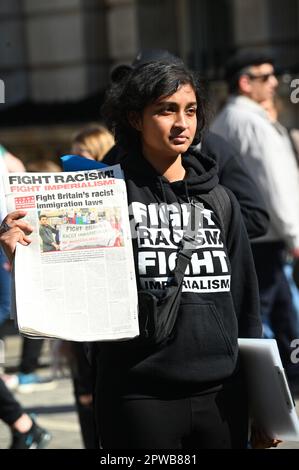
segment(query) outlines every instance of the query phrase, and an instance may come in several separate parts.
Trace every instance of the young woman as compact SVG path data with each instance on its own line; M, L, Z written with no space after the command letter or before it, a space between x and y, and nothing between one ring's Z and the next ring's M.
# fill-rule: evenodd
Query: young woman
M149 291L158 297L164 296L171 281L181 240L191 219L198 223L194 227L194 245L192 258L186 270L177 319L171 339L157 346L149 345L140 338L121 342L98 343L96 357L97 378L95 407L103 448L186 449L246 448L248 425L247 397L239 365L237 337L259 337L261 333L257 285L250 247L236 200L230 192L229 228L224 232L219 213L204 202L204 196L218 184L217 170L213 160L195 157L188 150L204 126L204 108L199 85L193 75L182 66L155 62L144 65L130 72L120 83L114 84L108 93L103 111L119 145L127 152L122 164L127 186L128 202L132 216L132 236L138 289ZM25 212L19 211L7 216L0 240L7 253L12 256L17 242L28 245L30 228L21 218ZM265 445L276 445L276 441L268 440ZM201 216L194 218L198 210Z

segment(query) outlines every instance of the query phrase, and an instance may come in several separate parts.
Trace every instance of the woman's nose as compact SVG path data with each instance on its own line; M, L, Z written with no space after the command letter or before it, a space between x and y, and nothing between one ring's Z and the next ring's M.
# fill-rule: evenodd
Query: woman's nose
M178 127L187 128L188 126L186 116L184 112L180 112L176 114L175 126L176 125Z

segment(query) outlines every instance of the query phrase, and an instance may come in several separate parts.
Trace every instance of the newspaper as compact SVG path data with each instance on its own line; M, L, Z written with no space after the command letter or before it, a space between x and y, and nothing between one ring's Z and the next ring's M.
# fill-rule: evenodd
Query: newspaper
M55 173L13 173L3 176L4 187L8 212L16 210L27 210L25 219L35 228L31 236L32 243L28 246L17 245L14 268L15 292L15 301L18 327L21 333L41 337L52 337L78 341L93 341L127 339L139 335L138 318L138 302L125 182L119 164L99 170Z

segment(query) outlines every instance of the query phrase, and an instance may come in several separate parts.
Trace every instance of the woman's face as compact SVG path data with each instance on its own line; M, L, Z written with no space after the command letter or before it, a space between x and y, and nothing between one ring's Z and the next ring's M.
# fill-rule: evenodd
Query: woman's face
M144 156L150 159L167 159L171 160L175 158L179 155L187 151L193 140L196 132L197 124L197 117L196 113L197 105L195 92L191 85L185 84L180 87L173 95L166 97L161 97L155 102L149 105L144 109L142 117L137 124L137 128L141 133L141 137Z

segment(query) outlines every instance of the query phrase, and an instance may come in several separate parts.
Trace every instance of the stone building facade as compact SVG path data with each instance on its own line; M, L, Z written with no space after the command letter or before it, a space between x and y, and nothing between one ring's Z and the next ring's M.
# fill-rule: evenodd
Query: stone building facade
M299 0L8 0L0 0L0 66L1 96L5 95L5 103L0 99L0 117L7 109L24 102L39 104L76 103L104 90L107 86L111 69L118 63L129 63L141 48L165 48L183 58L189 66L200 71L211 80L212 95L220 98L226 94L221 79L224 66L230 53L238 47L269 47L276 53L280 68L299 76L298 44L299 40ZM286 123L299 125L299 105L290 104L290 76L284 75L281 81L281 92L286 104L284 116ZM0 129L0 141L3 134Z

